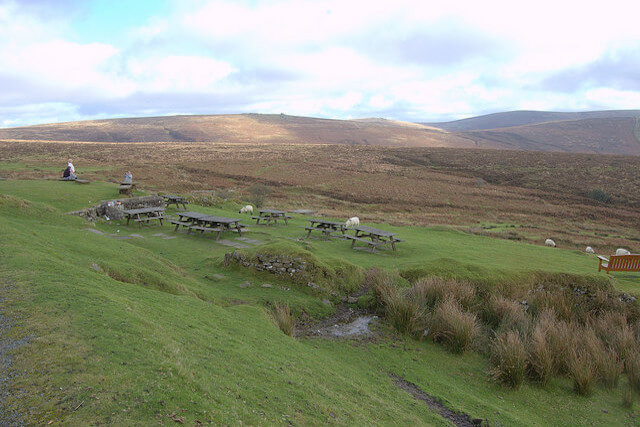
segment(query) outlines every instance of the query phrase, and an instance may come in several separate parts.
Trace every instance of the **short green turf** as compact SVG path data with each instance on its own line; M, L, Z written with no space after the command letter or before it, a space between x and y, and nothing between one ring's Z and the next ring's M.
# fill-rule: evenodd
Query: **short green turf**
M11 329L1 331L3 340L28 337L29 344L12 351L14 369L21 372L9 386L14 393L5 405L21 411L29 422L40 424L139 424L208 421L218 424L413 424L438 425L447 423L424 404L394 385L389 373L403 376L454 409L497 425L569 425L580 424L623 425L635 422L621 405L622 386L609 392L600 388L589 398L575 396L567 379L556 379L544 388L526 384L520 390L508 390L486 379L487 360L471 352L457 357L434 344L396 336L381 322L379 338L372 341L350 341L287 337L274 323L265 304L276 301L289 303L296 314L322 318L334 310L324 295L303 284L290 283L270 275L222 265L224 254L233 250L209 236L178 234L169 225L149 227L125 226L123 221L91 223L64 213L117 197L117 185L96 182L86 185L52 181L0 181L0 269L6 316L17 320ZM406 271L412 268L447 276L484 279L532 270L592 274L597 268L595 257L572 251L466 234L444 228L392 227L382 224L370 224L396 232L404 239L397 252L385 251L375 254L352 250L348 241L314 238L301 242L307 217L298 216L287 226L252 226L246 237L293 251L304 250L328 265L340 261L362 268L376 267ZM194 210L241 218L250 225L251 219L237 213L238 206L232 203L216 208L189 207ZM637 292L637 282L633 275L615 275L618 288Z

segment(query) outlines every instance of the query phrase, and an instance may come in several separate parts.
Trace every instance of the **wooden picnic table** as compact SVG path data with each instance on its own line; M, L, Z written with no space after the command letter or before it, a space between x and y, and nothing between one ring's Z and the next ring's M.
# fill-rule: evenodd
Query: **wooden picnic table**
M169 207L169 205L174 204L176 205L176 208L179 208L179 204L182 204L184 209L186 209L186 200L184 197L175 195L163 195L161 196L165 199L166 207Z
M398 239L395 233L366 226L358 226L353 228L355 231L355 236L345 235L345 238L352 240L352 249L357 241L364 243L371 247L372 254L379 246L390 245L394 251L396 250L395 243L405 241L402 239Z
M306 238L310 237L311 231L318 230L322 232L326 240L335 232L340 231L341 233L341 237L345 235L346 231L346 227L344 223L324 219L313 218L309 219L310 225L304 229L308 231Z
M141 208L137 209L123 210L123 214L127 217L127 226L132 218L136 222L141 226L145 223L147 224L153 220L158 220L162 226L162 221L164 217L164 207L150 207L148 208Z
M260 224L260 221L264 221L266 225L270 225L272 222L277 225L277 221L280 219L284 220L285 224L288 224L288 219L292 218L291 216L287 216L286 212L278 210L270 209L261 209L258 216L252 216L252 219L256 219L256 224Z
M236 232L241 236L242 231L247 226L240 224L241 219L213 216L195 212L178 212L179 220L172 220L171 223L176 224L175 231L181 226L185 226L189 229L188 234L193 230L200 231L202 235L206 232L217 232L216 241L220 238L222 232L229 231Z

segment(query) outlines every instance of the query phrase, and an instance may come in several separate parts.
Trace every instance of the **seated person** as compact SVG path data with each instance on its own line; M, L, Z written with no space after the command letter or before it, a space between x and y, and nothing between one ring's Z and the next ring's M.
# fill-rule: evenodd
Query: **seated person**
M72 166L70 166L68 165L65 169L63 173L63 180L77 180L77 176L75 175L73 169L72 171Z

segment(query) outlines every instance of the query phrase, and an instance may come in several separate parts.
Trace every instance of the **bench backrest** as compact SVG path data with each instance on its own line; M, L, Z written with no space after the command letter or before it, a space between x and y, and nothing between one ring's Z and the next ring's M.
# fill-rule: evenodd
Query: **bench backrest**
M612 255L609 260L608 269L612 270L621 271L640 271L640 255L634 254L630 255Z

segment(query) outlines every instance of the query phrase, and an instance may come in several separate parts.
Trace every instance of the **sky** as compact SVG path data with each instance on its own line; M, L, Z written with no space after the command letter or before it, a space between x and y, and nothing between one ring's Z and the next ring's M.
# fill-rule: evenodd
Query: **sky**
M193 114L272 113L342 119L374 117L417 122L446 121L496 112L518 110L582 111L610 109L640 109L640 2L636 0L580 1L566 0L510 1L400 0L271 0L0 0L0 127L107 118Z

